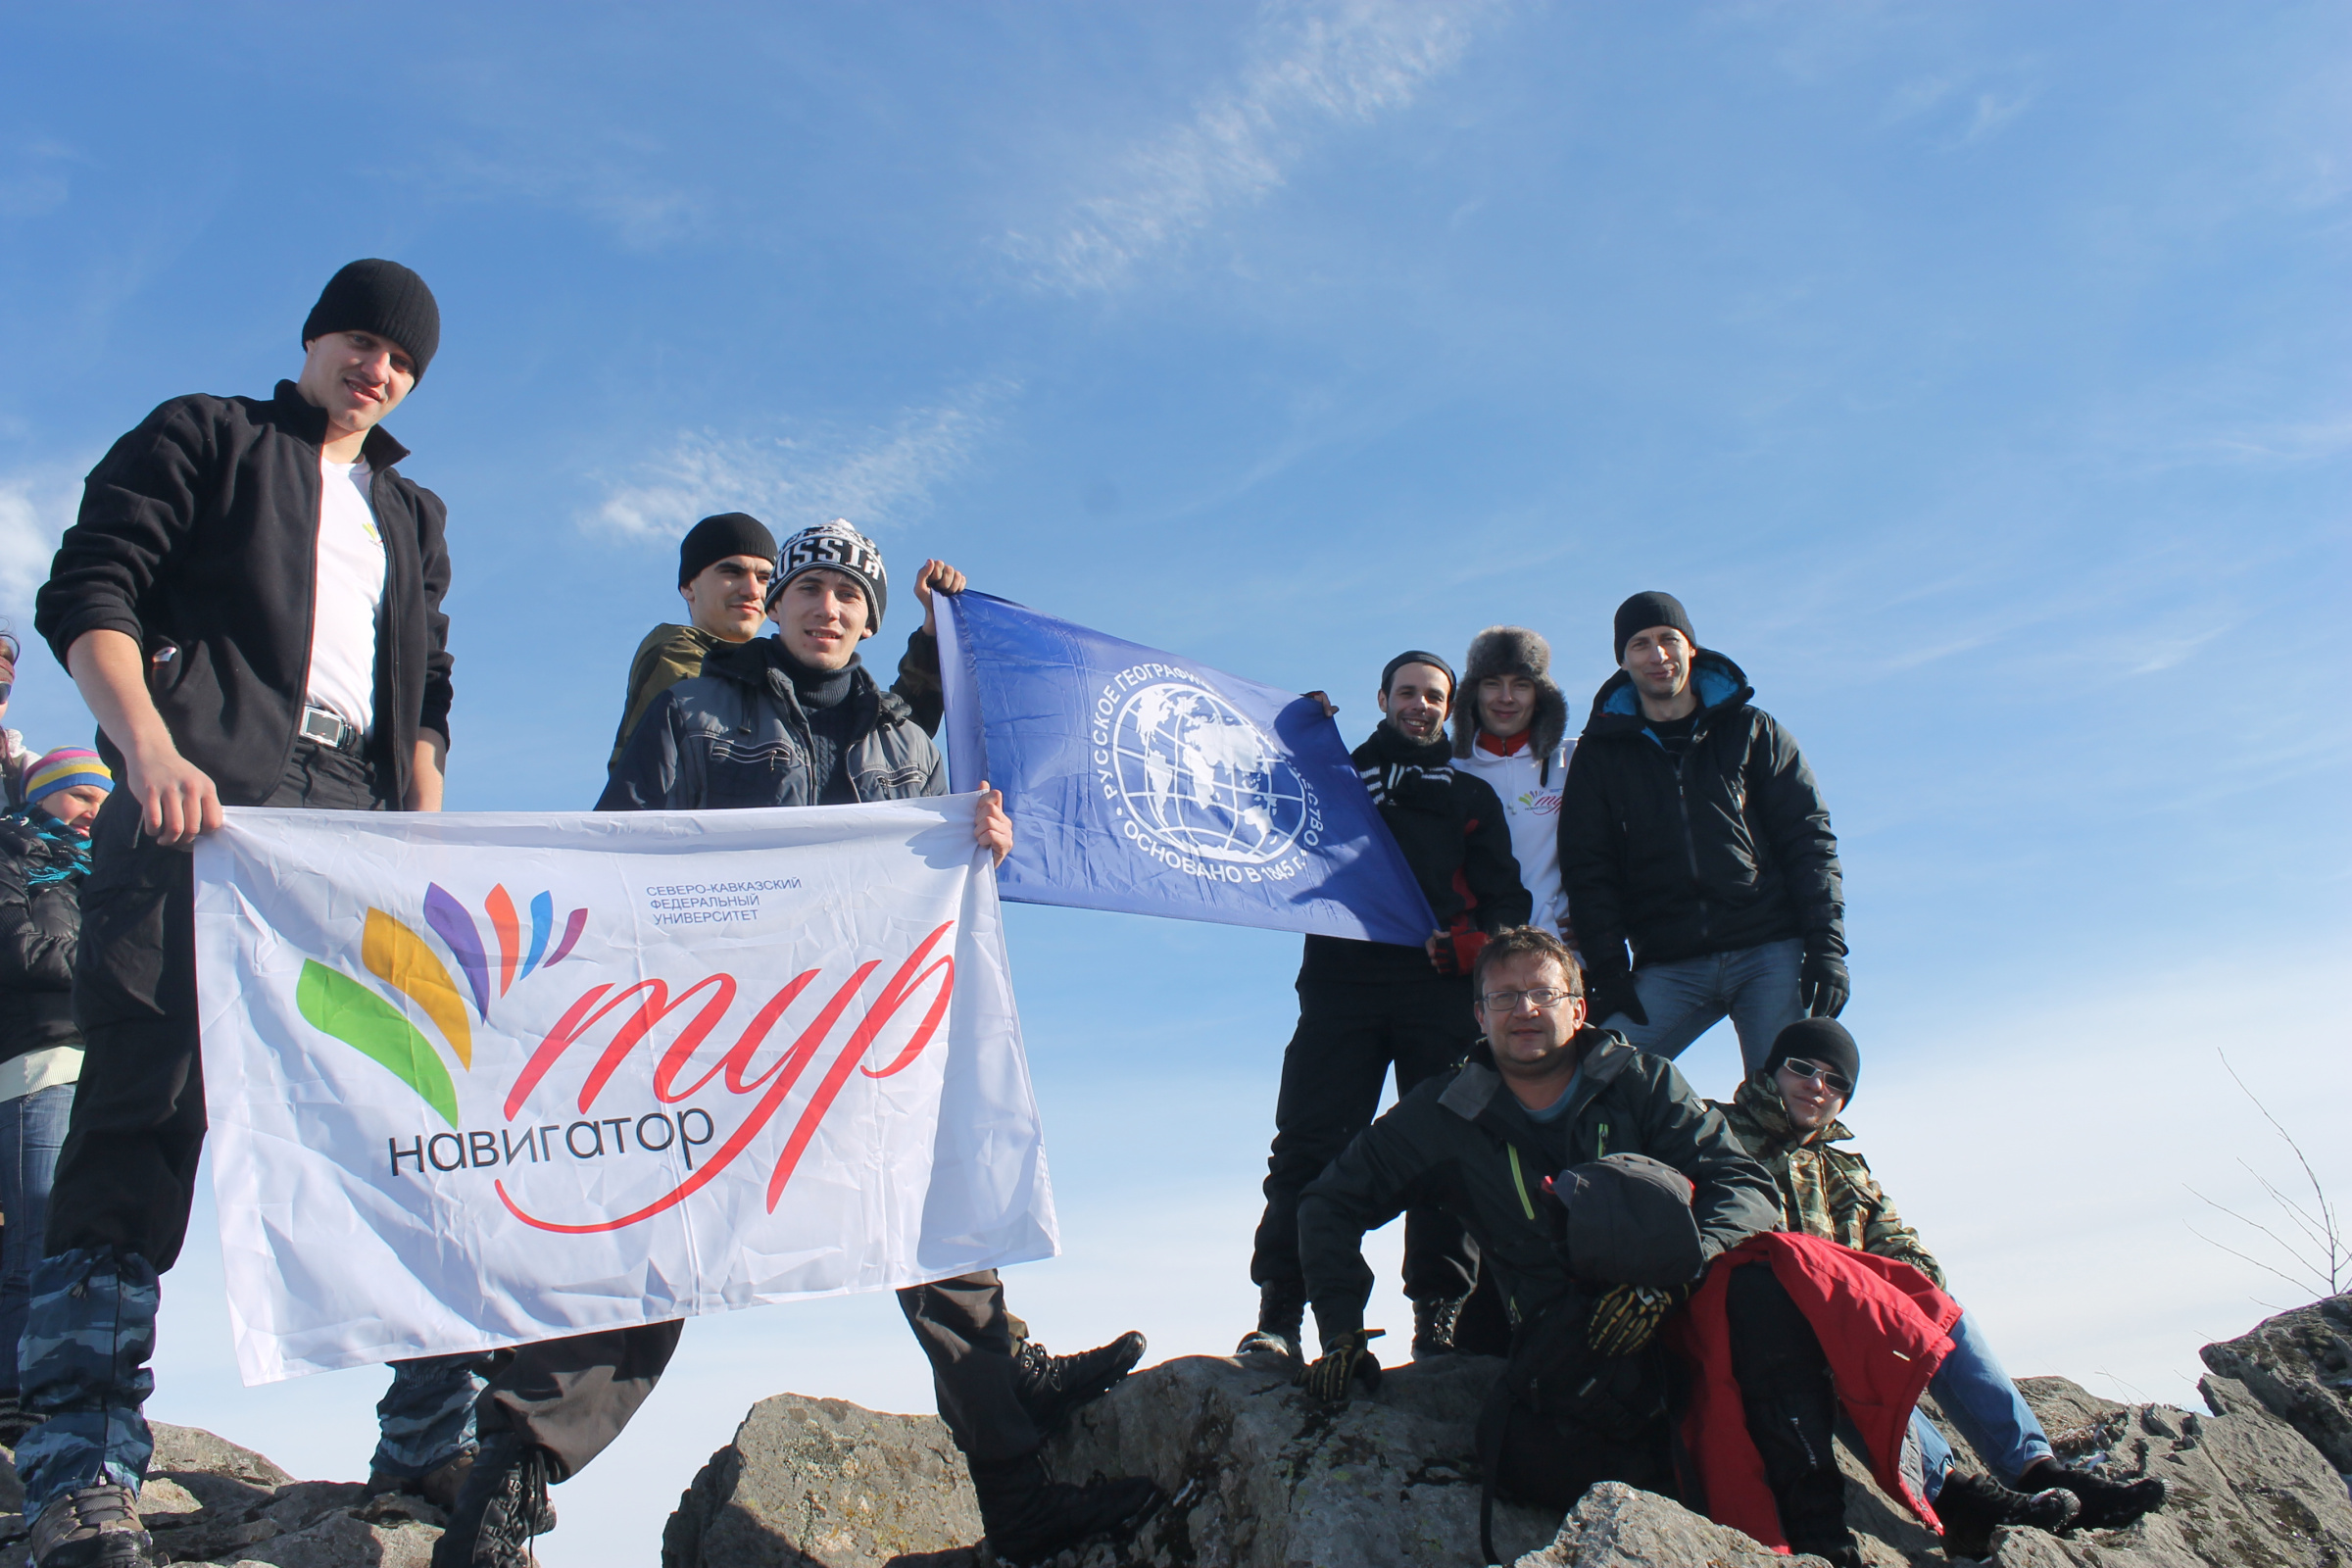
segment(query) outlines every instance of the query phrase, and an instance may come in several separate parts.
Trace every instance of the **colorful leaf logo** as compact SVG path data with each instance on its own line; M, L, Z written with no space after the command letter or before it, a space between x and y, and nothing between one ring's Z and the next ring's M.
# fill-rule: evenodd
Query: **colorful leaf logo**
M297 1005L308 1022L389 1068L455 1127L458 1115L454 1083L439 1054L397 1005L348 975L307 958L297 986ZM378 907L368 908L360 956L368 971L415 1004L438 1029L462 1067L470 1070L473 1052L472 1025L466 1012L466 998L448 966L418 931ZM483 903L496 946L497 995L504 997L515 982L569 956L585 928L587 909L572 910L555 950L542 960L555 925L552 894L543 891L530 901L530 945L523 949L521 923L513 899L502 884L494 887ZM465 976L477 1017L486 1023L491 1001L492 956L471 912L441 885L430 883L423 902L425 922L442 940Z
M302 1015L316 1027L376 1060L416 1091L453 1128L459 1124L454 1083L433 1048L397 1008L356 981L314 960L306 959L298 984L297 1000Z

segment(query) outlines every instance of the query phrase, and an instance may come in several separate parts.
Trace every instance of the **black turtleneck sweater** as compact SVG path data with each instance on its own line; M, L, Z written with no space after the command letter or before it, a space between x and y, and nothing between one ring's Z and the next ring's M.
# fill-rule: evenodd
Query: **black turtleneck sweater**
M822 671L803 663L777 639L771 639L770 659L775 668L790 680L808 726L811 774L821 781L818 804L853 804L858 798L848 770L848 752L855 739L859 716L857 705L848 701L853 689L853 673L860 663L857 656L838 670Z
M1412 743L1385 719L1350 758L1433 908L1437 929L1476 928L1490 934L1530 919L1533 899L1521 884L1501 805L1491 786L1474 774L1454 768L1450 746L1443 735L1427 744ZM1300 982L1442 982L1423 948L1316 936L1306 937Z

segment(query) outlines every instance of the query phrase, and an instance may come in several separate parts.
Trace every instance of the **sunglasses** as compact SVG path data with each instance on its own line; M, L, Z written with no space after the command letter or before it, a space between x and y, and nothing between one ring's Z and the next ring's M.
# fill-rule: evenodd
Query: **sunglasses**
M1785 1058L1780 1069L1801 1079L1816 1082L1842 1100L1850 1096L1852 1086L1851 1082L1829 1067L1801 1058Z

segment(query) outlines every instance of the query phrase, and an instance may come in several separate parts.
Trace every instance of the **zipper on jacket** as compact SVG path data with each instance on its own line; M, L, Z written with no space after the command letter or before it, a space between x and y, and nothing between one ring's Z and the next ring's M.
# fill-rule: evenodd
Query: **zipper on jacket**
M1607 1143L1609 1128L1607 1122L1598 1123L1595 1159L1605 1158L1607 1153Z
M1537 1218L1536 1210L1524 1181L1520 1155L1515 1144L1506 1144L1509 1163L1514 1183L1527 1219L1532 1222Z
M1698 748L1699 737L1695 730L1683 756L1676 762L1677 798L1689 870L1692 880L1692 889L1698 903L1700 919L1700 933L1702 940L1711 937L1711 919L1701 882L1695 848L1694 834L1689 806L1686 777L1688 758Z

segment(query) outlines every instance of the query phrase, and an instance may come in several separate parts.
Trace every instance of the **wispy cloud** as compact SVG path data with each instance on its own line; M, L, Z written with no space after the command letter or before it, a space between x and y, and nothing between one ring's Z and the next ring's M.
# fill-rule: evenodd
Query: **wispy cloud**
M22 634L29 624L33 594L48 575L60 535L73 519L80 491L80 475L87 464L76 466L46 466L0 475L0 610Z
M1183 122L1128 152L1109 190L1079 200L1047 235L1010 235L1006 246L1029 265L1034 282L1075 294L1106 290L1122 282L1145 260L1179 246L1226 211L1260 200L1284 183L1286 173L1332 126L1370 122L1410 105L1426 84L1457 64L1479 23L1499 8L1490 0L1433 5L1413 0L1332 0L1328 3L1279 5L1265 12L1249 42L1247 62L1236 79L1205 94Z
M871 532L908 519L924 512L935 489L968 467L998 418L997 409L1017 389L1005 382L988 382L964 390L935 406L907 410L887 426L854 429L828 424L791 424L758 434L681 431L665 450L607 486L605 500L581 520L589 530L627 537L670 539L700 515L736 509L759 514L779 532L842 515Z

